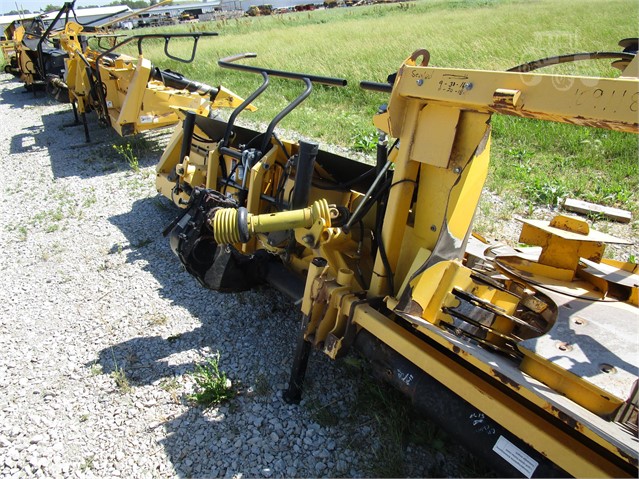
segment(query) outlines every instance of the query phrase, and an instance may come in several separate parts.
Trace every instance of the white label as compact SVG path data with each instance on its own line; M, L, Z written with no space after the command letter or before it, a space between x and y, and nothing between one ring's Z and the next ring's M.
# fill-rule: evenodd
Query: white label
M112 101L106 101L107 108L112 108L113 106L113 105Z
M538 465L538 462L534 460L511 442L502 436L500 436L493 448L494 451L518 470L527 477L531 478Z
M142 115L139 117L141 125L142 124L147 123L152 123L154 119L153 115Z

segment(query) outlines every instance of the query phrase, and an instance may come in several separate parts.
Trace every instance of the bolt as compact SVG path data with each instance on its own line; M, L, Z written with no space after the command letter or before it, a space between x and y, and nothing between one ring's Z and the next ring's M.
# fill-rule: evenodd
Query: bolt
M437 231L437 227L435 225L431 225L430 230L434 232Z
M607 374L613 374L617 372L616 368L613 366L609 364L605 363L599 365L600 371Z
M466 83L465 87L464 87L467 91L472 90L473 86L474 86L473 83L469 82L467 83Z
M313 245L315 241L314 236L310 234L306 235L302 238L303 242L309 245Z
M563 342L559 342L561 343L557 344L557 348L562 351L572 351L573 347L571 344Z
M454 166L453 172L456 174L460 174L462 172L462 168L458 166L456 166L455 168Z
M422 86L424 82L424 80L422 79L418 79L416 83L417 83L418 86Z

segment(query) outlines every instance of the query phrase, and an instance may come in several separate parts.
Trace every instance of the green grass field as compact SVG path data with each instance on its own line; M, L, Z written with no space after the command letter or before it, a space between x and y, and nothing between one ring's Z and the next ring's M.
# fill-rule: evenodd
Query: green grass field
M195 63L183 64L164 58L162 41L145 43L145 54L159 66L176 70L191 78L215 85L221 84L246 97L260 82L259 76L219 68L216 63L219 58L243 52L255 52L259 57L246 62L271 68L346 78L350 84L345 88L316 87L311 97L281 123L282 127L326 143L350 146L366 144L375 133L371 120L379 105L387 101L386 95L361 90L358 86L360 80L383 81L417 48L430 50L432 66L503 70L523 62L556 54L598 50L619 51L618 40L639 35L639 5L633 0L420 0L416 2L306 12L168 27L161 31L217 31L221 36L201 40ZM637 135L627 134L505 117L494 117L493 158L488 187L500 194L520 198L520 205L553 204L563 195L639 212L636 190L638 185ZM269 89L256 103L260 111L243 116L255 122L266 123L301 91L301 83L273 78ZM619 73L604 60L556 66L542 71L574 74L615 76ZM188 56L191 44L185 40L171 43L171 53ZM140 33L158 30L135 30Z
M371 117L388 96L358 89L359 80L383 81L417 48L429 49L433 66L504 70L522 62L561 53L602 50L620 51L617 44L620 39L639 35L639 8L634 0L547 0L527 1L501 0L421 0L416 2L352 8L345 8L170 27L168 31L217 31L221 36L202 40L195 63L183 64L164 58L161 43L146 43L145 52L158 66L175 69L189 77L212 84L222 84L245 97L259 84L259 76L219 68L216 63L219 58L243 52L257 52L258 57L246 63L273 68L346 78L350 82L346 88L316 87L310 98L282 122L281 126L327 143L349 146L374 133ZM522 197L523 205L554 204L558 196L569 195L588 201L639 211L636 193L638 174L636 135L545 123L506 117L494 117L493 161L488 186L497 193ZM301 83L273 79L268 90L256 103L260 110L245 117L258 122L267 122L301 90ZM588 75L616 76L618 72L605 60L553 67L544 71ZM171 51L185 56L190 46L187 41L171 44Z

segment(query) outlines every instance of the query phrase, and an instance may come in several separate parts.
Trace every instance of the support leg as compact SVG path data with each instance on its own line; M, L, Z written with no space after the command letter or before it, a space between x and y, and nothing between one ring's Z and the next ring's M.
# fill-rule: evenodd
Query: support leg
M85 111L81 114L82 118L83 126L84 126L85 140L86 143L90 143L90 138L89 133L88 124Z
M289 382L288 389L284 392L283 397L286 403L291 404L299 404L301 398L302 388L306 372L312 344L304 339L304 333L308 325L309 317L304 314L302 322L295 353L294 361Z

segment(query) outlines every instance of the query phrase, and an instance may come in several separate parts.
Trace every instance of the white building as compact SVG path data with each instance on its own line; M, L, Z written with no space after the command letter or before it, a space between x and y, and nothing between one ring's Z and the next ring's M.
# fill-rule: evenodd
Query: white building
M118 17L122 17L133 11L127 5L120 5L118 6L111 6L81 9L75 9L76 18L70 17L71 19L81 24L90 24L93 26L97 26ZM51 12L43 14L38 12L21 15L6 15L0 16L0 30L3 32L8 25L17 20L31 19L42 15L45 26L48 26L57 16L58 12Z

